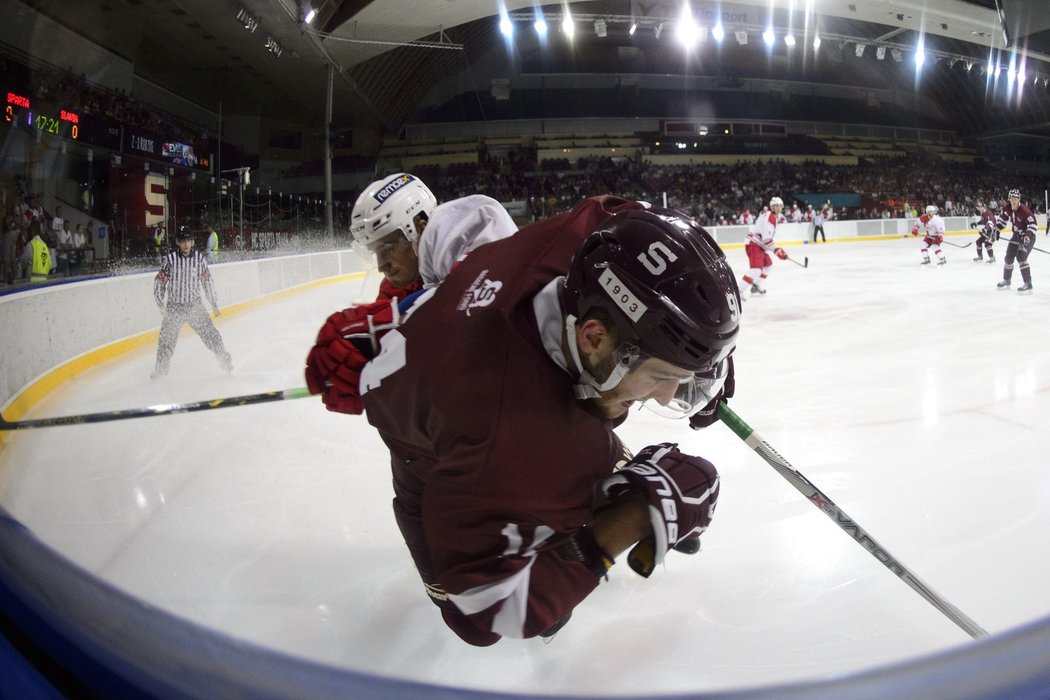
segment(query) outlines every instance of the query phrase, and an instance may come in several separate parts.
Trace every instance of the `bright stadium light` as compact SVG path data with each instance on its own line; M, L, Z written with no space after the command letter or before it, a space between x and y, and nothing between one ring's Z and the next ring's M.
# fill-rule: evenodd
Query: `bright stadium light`
M571 15L566 11L562 21L561 27L562 33L570 39L574 36L575 24Z
M712 35L716 41L721 42L725 36L725 32L723 27L720 22L715 24L711 31Z
M763 32L762 37L767 46L772 46L775 42L775 34L772 27L767 27L765 31Z

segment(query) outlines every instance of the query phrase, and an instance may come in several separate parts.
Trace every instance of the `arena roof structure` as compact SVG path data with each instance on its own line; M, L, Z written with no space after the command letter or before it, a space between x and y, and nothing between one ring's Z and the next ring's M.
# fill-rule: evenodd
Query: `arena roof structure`
M546 107L529 98L516 103L512 96L539 90L577 99L553 99L564 110L606 110L625 94L623 109L679 109L668 97L701 91L779 96L777 112L788 118L814 118L824 97L850 98L873 113L900 108L934 126L948 126L964 134L1050 130L1050 22L1040 0L738 0L729 4L695 1L688 5L698 28L688 52L674 41L683 12L683 0L606 0L554 3L537 8L523 0L155 0L91 0L81 3L35 0L27 5L131 62L139 76L202 105L229 113L285 117L322 112L332 66L335 119L352 126L378 126L392 133L414 120L437 118L459 102L476 101L474 116L535 117ZM538 36L532 24L542 15L550 27L545 37ZM925 48L926 63L917 71L914 59L919 43ZM576 27L570 41L562 25L570 14ZM604 90L604 99L587 99L591 90ZM500 33L501 15L514 37ZM720 19L724 39L714 37ZM761 38L771 30L772 46Z

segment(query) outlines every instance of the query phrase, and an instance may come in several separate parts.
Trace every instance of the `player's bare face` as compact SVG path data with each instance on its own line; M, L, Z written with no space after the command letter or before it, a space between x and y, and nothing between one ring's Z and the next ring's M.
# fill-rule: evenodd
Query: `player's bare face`
M184 256L189 256L191 252L194 245L194 242L192 238L188 239L182 239L178 241L178 246L182 255Z
M376 256L379 271L396 287L405 287L415 282L419 276L417 255L408 239L401 232L394 232L368 247Z
M674 397L681 382L692 379L694 373L654 357L645 360L626 374L622 380L612 389L593 400L603 416L609 419L616 419L626 414L632 405L649 400L654 400L663 405L667 405Z
M1008 200L1012 208L1012 209L1016 210L1020 203L1020 197L1009 197Z

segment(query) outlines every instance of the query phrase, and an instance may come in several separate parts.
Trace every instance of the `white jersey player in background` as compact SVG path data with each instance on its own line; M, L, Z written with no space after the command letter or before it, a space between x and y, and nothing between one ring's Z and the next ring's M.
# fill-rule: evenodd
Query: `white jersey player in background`
M946 264L946 258L941 248L945 232L945 223L938 213L938 207L934 205L927 205L924 215L920 216L912 230L912 235L917 236L921 230L926 232L919 249L923 259L921 265L927 265L931 263L929 249L932 248L938 260L938 265Z
M751 294L765 294L764 281L768 276L772 263L769 253L773 252L780 259L786 259L787 255L783 249L775 246L774 242L777 224L784 206L783 201L780 197L772 197L769 206L770 210L761 212L747 234L745 250L749 263L749 272L743 276L742 293L750 287Z

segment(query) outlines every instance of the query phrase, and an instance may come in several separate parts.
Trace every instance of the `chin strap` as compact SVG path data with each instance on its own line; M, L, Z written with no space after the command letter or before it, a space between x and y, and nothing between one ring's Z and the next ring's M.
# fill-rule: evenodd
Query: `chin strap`
M621 352L622 347L633 348L629 345L622 346L616 350L617 362L613 369L605 380L601 382L583 367L576 339L576 316L566 313L565 324L567 342L569 353L579 377L574 388L575 397L581 400L585 399L598 398L602 393L610 390L616 386L628 372L638 355L637 349Z

